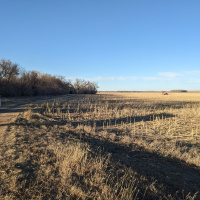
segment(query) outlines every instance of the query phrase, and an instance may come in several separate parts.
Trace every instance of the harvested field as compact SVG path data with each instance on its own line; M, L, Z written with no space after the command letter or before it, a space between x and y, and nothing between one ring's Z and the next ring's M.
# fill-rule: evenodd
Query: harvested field
M159 93L115 93L102 92L96 95L75 95L71 98L65 97L54 99L45 100L41 102L37 101L1 109L0 114L0 199L100 199L188 199L200 199L200 93L172 93L166 96Z

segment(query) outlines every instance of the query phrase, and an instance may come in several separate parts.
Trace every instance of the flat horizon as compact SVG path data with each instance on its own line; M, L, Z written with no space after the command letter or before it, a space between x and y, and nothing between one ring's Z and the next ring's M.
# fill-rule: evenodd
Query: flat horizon
M199 13L200 7L200 0L188 1L184 0L180 1L163 1L157 0L151 1L147 0L141 1L130 0L124 1L117 0L101 1L86 0L68 1L62 0L56 1L40 0L30 1L22 1L11 0L0 2L1 9L0 16L1 27L0 40L0 52L1 58L9 59L13 62L18 64L27 71L33 70L54 75L60 75L73 81L77 78L98 82L99 90L126 90L153 91L171 90L171 88L183 88L187 90L200 90L200 17Z

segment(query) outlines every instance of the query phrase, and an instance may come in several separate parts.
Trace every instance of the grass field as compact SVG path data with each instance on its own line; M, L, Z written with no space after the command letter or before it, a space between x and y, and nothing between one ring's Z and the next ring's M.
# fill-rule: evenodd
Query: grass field
M62 98L45 102L31 104L9 121L4 120L0 125L0 199L6 199L10 200L21 199L121 199L200 199L200 93L172 93L165 95L158 93L132 93L102 92L96 95L76 95L69 99Z

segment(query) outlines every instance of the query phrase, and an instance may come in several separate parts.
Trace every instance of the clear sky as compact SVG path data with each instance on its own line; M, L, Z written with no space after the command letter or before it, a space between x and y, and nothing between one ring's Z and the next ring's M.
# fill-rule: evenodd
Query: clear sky
M68 79L83 78L86 80L97 81L99 86L99 90L166 90L177 89L200 90L200 0L0 0L0 58L9 59L27 70L36 70L40 72L64 76Z

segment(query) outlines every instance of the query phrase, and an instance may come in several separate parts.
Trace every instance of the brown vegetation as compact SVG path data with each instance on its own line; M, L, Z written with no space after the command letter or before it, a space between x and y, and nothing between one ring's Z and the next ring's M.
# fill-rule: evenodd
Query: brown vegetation
M171 90L170 92L176 93L183 92L187 92L187 90Z
M11 122L1 124L2 131L0 135L0 199L148 199L200 199L200 157L199 147L200 143L199 124L200 108L199 93L192 94L186 93L164 96L159 93L106 93L97 95L78 95L70 99L63 99L40 103L30 105L28 110L21 113Z
M76 80L75 84L73 84L69 81L66 81L64 77L60 76L53 76L49 74L43 74L39 72L35 71L31 71L27 72L23 71L21 73L17 64L13 63L9 60L2 59L0 62L0 95L5 97L18 96L30 96L53 95L59 95L76 93L89 94L96 94L98 86L95 82L86 81L81 79Z

